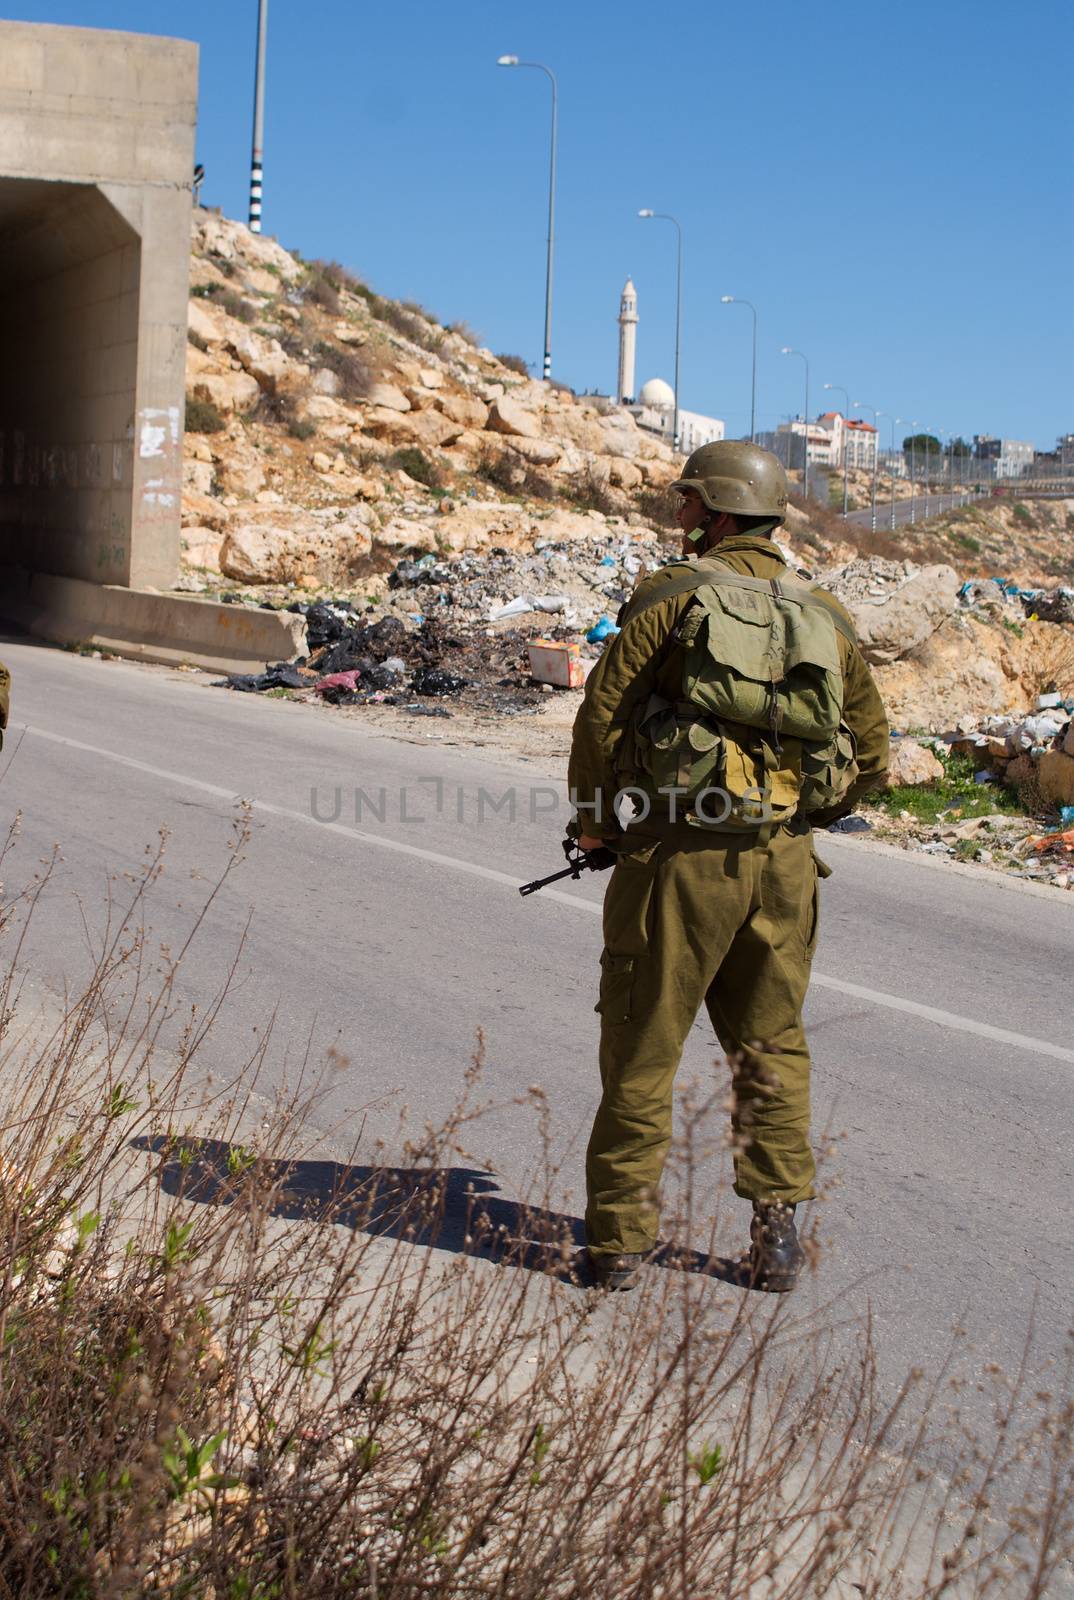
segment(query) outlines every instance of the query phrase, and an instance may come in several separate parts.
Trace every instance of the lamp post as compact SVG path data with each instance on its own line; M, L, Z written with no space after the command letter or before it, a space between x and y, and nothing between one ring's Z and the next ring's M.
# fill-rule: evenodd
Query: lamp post
M755 442L756 365L757 349L757 314L755 306L745 298L729 295L723 295L720 303L745 305L751 310L753 322L752 345L751 390L751 419L750 436L751 442Z
M911 428L910 465L910 523L913 527L916 522L915 484L916 472L916 443L917 431L919 424L918 419L910 419L907 425Z
M251 232L260 233L262 222L262 191L264 128L265 64L266 53L268 0L258 0L258 25L255 76L254 110L248 224Z
M539 62L523 61L512 55L503 55L496 60L498 66L531 68L543 72L549 78L552 93L551 114L550 167L548 213L544 345L542 371L543 381L549 382L551 375L551 346L555 204L557 145L558 89L556 77L550 68Z
M809 408L809 362L805 355L792 347L781 347L780 353L784 355L797 355L803 360L805 367L805 404L804 421L805 427L804 444L803 497L808 499L809 491L809 422L808 418Z
M924 425L924 432L925 443L924 452L923 493L923 520L928 520L929 478L929 458L930 454L929 443L931 436L928 425Z
M677 232L677 269L674 385L673 448L679 450L680 422L680 347L681 325L682 275L683 243L681 225L675 217L669 214L657 213L648 207L638 210L638 216L643 219L666 220L674 224Z
M848 454L849 438L847 429L844 425L843 454L843 516L846 517L848 513ZM846 411L844 415L848 418L850 404L848 391L840 385L826 383L822 386L826 390L836 390L843 394L846 406Z
M890 456L891 478L891 496L890 529L894 532L896 525L896 484L895 461L895 426L902 420L890 415Z
M854 409L864 409L872 413L874 420L874 453L871 510L871 530L875 532L877 527L877 482L879 455L879 444L878 417L880 413L870 405L860 402L853 402Z

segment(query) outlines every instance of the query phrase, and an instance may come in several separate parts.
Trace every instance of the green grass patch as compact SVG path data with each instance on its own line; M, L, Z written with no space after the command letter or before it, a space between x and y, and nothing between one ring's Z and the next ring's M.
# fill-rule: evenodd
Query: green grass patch
M885 791L873 802L892 817L908 811L919 822L935 823L943 813L949 813L952 821L997 813L1021 816L1023 809L1016 795L999 783L989 782L979 784L974 781L974 763L969 757L936 749L938 758L945 769L945 777L930 785L901 785Z

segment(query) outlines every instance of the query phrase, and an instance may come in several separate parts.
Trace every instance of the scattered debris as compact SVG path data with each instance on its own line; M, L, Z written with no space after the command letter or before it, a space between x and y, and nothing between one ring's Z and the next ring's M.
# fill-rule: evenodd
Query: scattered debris
M299 689L308 687L310 680L292 663L278 663L267 668L265 672L260 674L229 674L226 680L226 686L241 692L263 692L274 689Z

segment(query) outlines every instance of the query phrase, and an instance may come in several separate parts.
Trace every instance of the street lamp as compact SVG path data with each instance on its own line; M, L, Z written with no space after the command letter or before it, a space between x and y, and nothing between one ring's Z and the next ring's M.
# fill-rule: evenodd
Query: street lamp
M549 382L551 375L551 341L556 173L558 90L557 80L551 69L539 62L523 61L513 55L503 55L497 59L497 66L530 68L544 72L551 84L552 95L551 108L551 131L546 276L544 347L542 370L543 381Z
M781 347L780 353L784 355L797 355L803 360L805 367L805 407L804 418L805 424L804 447L803 491L803 497L808 499L809 491L809 422L808 418L809 410L809 365L808 360L803 353L791 347Z
M848 455L849 437L848 430L844 425L843 454L843 513L844 519L848 514ZM845 417L849 420L849 414L850 404L848 391L840 385L826 383L822 386L826 390L835 390L843 394L846 407Z
M916 520L915 488L916 464L916 440L919 423L918 419L910 419L907 425L911 427L910 464L910 514L909 518L911 526L915 526Z
M730 295L723 295L720 303L729 304L742 304L751 309L753 320L751 383L751 423L750 434L751 442L755 442L756 367L757 345L757 312L753 304L744 298Z
M896 525L896 485L895 462L895 426L902 420L890 415L890 456L891 478L891 500L890 529L894 532Z
M871 508L871 530L875 533L877 526L877 480L879 453L878 411L870 405L860 402L853 402L854 409L863 409L872 412L874 420L873 474Z
M680 347L681 325L682 273L683 243L681 226L675 217L664 213L657 213L648 207L638 210L638 217L644 219L667 220L675 226L677 233L677 274L674 391L673 446L678 451L680 440Z
M255 77L254 109L248 225L251 232L260 234L262 223L262 191L264 127L265 66L267 29L268 0L258 0L258 26Z

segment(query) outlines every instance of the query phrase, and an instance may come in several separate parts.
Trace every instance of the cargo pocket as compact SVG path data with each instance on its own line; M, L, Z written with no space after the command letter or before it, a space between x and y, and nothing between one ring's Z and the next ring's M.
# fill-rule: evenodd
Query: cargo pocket
M631 1005L635 958L631 956L613 955L606 950L601 955L601 975L598 1002L594 1010L612 1025L631 1021Z

